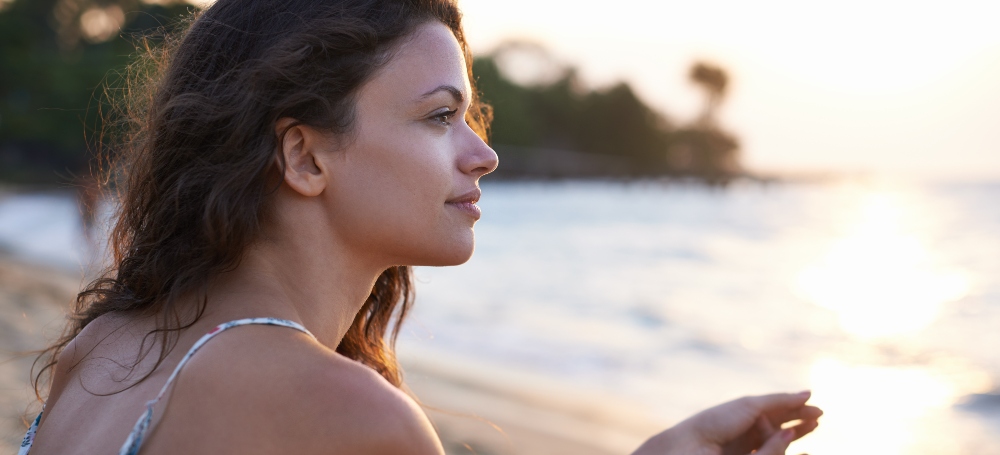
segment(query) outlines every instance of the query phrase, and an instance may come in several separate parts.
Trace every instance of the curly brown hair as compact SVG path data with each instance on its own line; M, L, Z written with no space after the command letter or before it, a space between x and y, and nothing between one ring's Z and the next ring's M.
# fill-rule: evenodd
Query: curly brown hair
M275 132L277 119L284 118L337 134L350 134L354 118L354 95L392 55L398 44L422 24L436 19L450 28L466 54L471 81L471 59L461 25L461 14L453 0L222 0L190 18L181 32L171 34L158 46L142 39L140 58L131 68L125 89L127 101L119 104L123 136L104 148L103 181L117 192L119 204L109 240L113 264L78 294L65 334L37 358L43 366L33 378L37 396L44 374L53 368L66 345L98 316L114 312L157 317L157 328L146 335L163 337L157 367L173 347L169 335L191 326L205 313L208 283L215 275L236 268L248 247L260 236L268 216L268 196L280 186L284 162L276 150L281 138ZM395 339L414 297L409 267L399 266L384 270L336 351L372 368L398 388L402 376L394 355ZM475 94L466 120L485 140L492 112ZM183 319L178 298L193 292L200 298L195 316Z

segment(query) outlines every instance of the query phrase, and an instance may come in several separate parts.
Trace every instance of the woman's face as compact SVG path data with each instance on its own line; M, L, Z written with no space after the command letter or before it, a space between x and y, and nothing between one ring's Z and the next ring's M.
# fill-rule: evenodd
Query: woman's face
M349 139L321 157L334 172L331 185L323 195L338 236L352 247L395 265L453 265L467 261L474 248L473 227L478 218L479 177L496 169L498 156L464 121L471 93L463 51L449 28L434 20L419 27L412 36L404 40L391 59L357 94L355 123Z

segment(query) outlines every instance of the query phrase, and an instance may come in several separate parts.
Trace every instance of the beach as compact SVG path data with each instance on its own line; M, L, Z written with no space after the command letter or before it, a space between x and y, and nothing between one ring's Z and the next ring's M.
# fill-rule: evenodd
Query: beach
M31 264L0 254L0 347L0 411L0 433L2 444L0 453L16 453L27 426L25 420L33 419L40 408L30 383L30 370L35 357L30 351L43 349L48 341L59 335L66 310L79 285L79 280L74 278L71 274L44 266Z
M1000 200L1000 184L921 184L853 182L815 184L733 185L725 190L649 181L629 183L615 182L484 183L474 258L459 267L416 267L416 302L400 332L397 347L406 383L434 421L450 454L627 454L652 435L701 410L739 396L811 389L814 403L826 412L817 431L790 446L789 453L901 455L1000 454L1000 330L1000 239L1000 211L986 210ZM80 285L86 257L101 249L86 244L73 194L50 192L0 195L0 251L6 251L0 282L0 319L5 352L42 348L59 331L61 314ZM2 363L6 444L17 444L24 427L19 421L31 398L27 374L31 357Z
M478 381L461 366L411 359L403 364L408 388L415 394L438 429L448 454L464 454L497 455L501 454L606 455L626 453L641 444L643 425L610 425L608 421L616 415L610 408L597 408L586 400L570 403L544 399L544 390L520 390L516 383L493 387ZM83 279L66 271L32 263L0 254L0 344L3 348L0 370L0 407L2 416L0 453L15 453L27 426L26 420L34 417L40 406L34 397L29 374L35 355L17 355L41 348L60 333L67 309Z

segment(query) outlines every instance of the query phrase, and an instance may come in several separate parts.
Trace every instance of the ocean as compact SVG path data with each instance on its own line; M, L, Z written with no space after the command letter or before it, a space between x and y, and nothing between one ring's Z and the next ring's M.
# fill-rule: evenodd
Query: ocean
M1000 454L1000 212L1000 183L915 183L870 179L820 183L737 183L723 189L676 182L484 182L475 256L465 265L446 268L417 267L417 302L399 337L399 358L446 363L506 386L557 390L570 400L609 399L647 419L669 425L701 409L742 395L808 389L826 413L816 433L794 444L789 453L832 454ZM97 248L83 236L73 195L53 193L0 196L0 249L31 260L78 271Z

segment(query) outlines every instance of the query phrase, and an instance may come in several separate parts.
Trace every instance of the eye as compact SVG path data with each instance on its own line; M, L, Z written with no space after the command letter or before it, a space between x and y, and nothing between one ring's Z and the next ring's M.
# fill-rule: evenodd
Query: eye
M455 108L447 111L438 112L432 115L429 119L430 120L441 125L451 125L451 121L457 112Z

